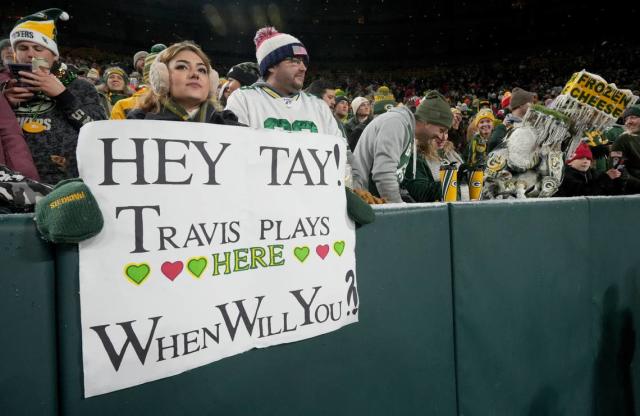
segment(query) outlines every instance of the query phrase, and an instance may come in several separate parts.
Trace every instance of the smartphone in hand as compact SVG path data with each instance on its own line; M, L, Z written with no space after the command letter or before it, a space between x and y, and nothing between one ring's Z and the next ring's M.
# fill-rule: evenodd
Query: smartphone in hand
M8 65L12 78L19 80L20 76L19 71L32 72L32 66L31 64L27 64L9 63ZM25 83L19 82L15 86L22 87L29 87L29 85Z
M619 151L612 151L611 153L610 151L611 164L611 168L616 169L622 172L624 169L626 160L624 157L623 153Z

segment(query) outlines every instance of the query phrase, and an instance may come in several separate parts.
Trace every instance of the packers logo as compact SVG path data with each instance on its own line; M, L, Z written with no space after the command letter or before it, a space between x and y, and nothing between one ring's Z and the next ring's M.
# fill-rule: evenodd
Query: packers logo
M386 104L384 107L385 111L388 111L393 108L393 104Z
M56 107L55 101L47 97L34 103L26 102L21 104L18 108L14 110L16 116L21 117L32 117L41 115L49 112Z
M482 185L483 184L479 181L473 181L472 184L473 187L481 187Z
M497 172L503 169L506 165L506 159L501 155L492 155L487 162L487 169L493 172Z

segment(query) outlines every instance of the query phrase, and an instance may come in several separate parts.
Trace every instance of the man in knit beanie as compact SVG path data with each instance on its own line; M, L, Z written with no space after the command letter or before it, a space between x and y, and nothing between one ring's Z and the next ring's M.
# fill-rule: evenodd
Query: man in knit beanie
M534 101L535 94L518 87L515 87L508 97L508 108L512 111L506 115L502 123L497 125L490 135L487 149L489 153L502 142L508 131L521 125L522 119L527 111Z
M150 54L146 51L139 51L134 54L133 61L133 65L134 71L141 73L143 72L145 63L145 58Z
M254 41L256 48L256 57L262 79L250 86L236 90L228 98L226 109L232 111L238 118L239 122L257 129L277 129L291 132L302 131L331 135L341 138L347 148L347 175L345 179L347 198L347 210L350 217L357 223L364 224L372 221L373 216L370 207L358 198L354 198L353 192L350 190L353 155L349 149L344 135L328 106L321 100L302 91L309 59L306 48L298 39L288 34L281 33L272 27L266 27L257 31Z
M257 81L260 77L259 68L255 62L243 62L231 67L227 74L227 78L230 82L230 93L241 87L251 85Z
M434 139L445 135L452 124L453 117L449 105L442 95L435 91L429 91L416 110L415 115L407 108L403 106L395 107L378 116L365 128L355 149L354 158L354 188L362 188L369 191L374 195L384 198L387 202L402 203L404 200L400 185L405 178L405 171L410 162L414 165L413 172L415 172L415 139L422 140Z
M11 79L2 92L11 105L21 127L42 181L49 184L55 184L64 179L78 176L75 154L79 130L83 125L93 121L105 119L106 115L95 87L85 80L81 79L63 63L59 59L56 24L56 20L69 20L69 15L61 9L51 8L19 19L11 33L10 37L17 63L33 65L37 67L34 71L20 71L20 83L29 84L29 88L19 87L17 79Z
M346 146L346 139L331 111L325 103L314 96L302 92L309 58L306 48L298 39L288 34L278 32L274 27L267 27L259 30L256 34L254 41L256 45L256 57L262 79L250 86L236 90L228 98L226 109L232 111L238 118L239 122L254 128L281 129L287 131L294 131L298 130L331 135L341 137ZM347 149L347 161L351 163L352 153Z
M260 78L259 68L255 62L244 62L233 66L227 73L227 80L221 87L218 98L222 105L226 105L226 102L230 94L236 90L244 86L249 86L255 83Z
M624 128L625 132L636 135L640 134L640 104L635 104L628 107L623 113Z
M512 90L511 95L509 106L512 112L525 105L533 103L535 99L536 93L530 92L518 87L517 87Z
M349 145L352 151L355 151L355 148L362 133L366 127L373 119L370 102L367 98L359 96L354 99L351 104L351 108L354 116L346 122L345 128Z
M625 193L640 193L640 104L634 104L626 109L623 114L624 126L624 131L616 140L612 146L611 151L611 155L625 160L625 174L623 177L625 184Z
M337 95L335 100L335 104L333 112L335 117L339 122L343 124L347 122L348 115L350 106L348 105L350 104L348 98L344 95Z

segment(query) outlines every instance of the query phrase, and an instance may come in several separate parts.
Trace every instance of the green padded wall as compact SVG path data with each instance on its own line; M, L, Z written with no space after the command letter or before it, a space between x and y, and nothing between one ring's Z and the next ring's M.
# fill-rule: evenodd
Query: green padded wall
M640 238L640 197L614 198L588 198L591 222L589 230L590 242L590 267L592 282L592 310L594 333L593 342L596 348L592 386L593 392L594 416L640 414L640 341L636 338L640 330L640 259L638 242Z
M2 331L0 349L0 414L13 416L26 415L57 415L56 344L55 319L55 287L54 258L49 246L39 238L31 215L0 215L0 327Z
M635 244L640 235L640 197L616 198L581 198L517 202L491 202L376 209L377 222L357 230L360 322L333 333L300 342L250 351L171 378L88 399L82 399L82 370L77 247L69 245L50 246L39 239L30 215L0 216L0 309L4 335L0 350L4 358L0 367L0 415L141 415L154 414L206 415L301 415L352 414L383 415L402 414L447 415L640 415L640 346L637 337L640 318L640 257Z
M589 218L587 201L583 199L513 202L489 202L450 205L453 264L456 346L459 414L465 416L511 415L588 415L591 404L591 383L593 347L591 342L589 264Z

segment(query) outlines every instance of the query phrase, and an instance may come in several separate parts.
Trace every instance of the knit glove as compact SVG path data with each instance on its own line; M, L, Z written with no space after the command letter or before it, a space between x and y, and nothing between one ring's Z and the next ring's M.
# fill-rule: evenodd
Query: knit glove
M45 240L55 243L76 243L97 235L103 227L103 217L95 198L80 178L75 178L62 181L45 197L36 202L36 226Z
M350 218L359 225L365 225L371 223L375 220L375 215L372 208L355 193L349 188L345 187L347 203L347 212Z

